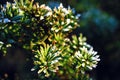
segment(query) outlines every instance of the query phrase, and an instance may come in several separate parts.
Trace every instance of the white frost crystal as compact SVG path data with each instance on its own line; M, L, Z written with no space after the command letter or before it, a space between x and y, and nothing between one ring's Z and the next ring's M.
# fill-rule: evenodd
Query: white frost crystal
M71 20L69 19L66 20L67 24L69 24Z

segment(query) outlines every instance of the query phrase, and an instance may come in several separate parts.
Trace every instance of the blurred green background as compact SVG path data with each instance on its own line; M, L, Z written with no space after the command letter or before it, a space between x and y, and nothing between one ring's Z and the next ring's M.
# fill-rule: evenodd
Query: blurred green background
M63 3L63 4L66 8L69 6L72 8L75 13L76 14L80 13L81 17L80 18L80 25L81 27L76 29L73 33L74 35L74 33L78 34L79 33L83 33L83 35L87 37L87 42L91 44L98 53L100 56L101 60L98 65L96 69L95 69L90 73L93 78L93 80L120 80L120 43L120 6L120 0L34 0L40 2L40 4L46 4L53 8L54 6L58 6L60 4L58 3ZM13 0L0 0L0 4L4 4L8 1L12 2ZM32 74L33 76L33 73L29 73ZM2 70L1 66L0 67Z

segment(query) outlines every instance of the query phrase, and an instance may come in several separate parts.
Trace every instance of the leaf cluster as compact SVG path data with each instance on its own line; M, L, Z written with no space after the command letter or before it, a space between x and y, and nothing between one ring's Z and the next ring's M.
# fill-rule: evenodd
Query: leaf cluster
M82 33L78 38L75 34L70 37L68 36L72 31L78 27L79 27L79 22L78 24L79 18L75 15L70 7L68 8L64 8L62 4L61 4L53 9L52 9L44 4L40 5L32 0L19 0L21 1L15 0L15 3L7 3L6 5L6 9L5 7L1 7L2 9L0 13L1 17L0 18L1 19L0 26L0 49L4 52L6 52L6 48L8 47L15 46L15 45L20 46L27 50L31 51L34 55L34 62L35 66L31 70L33 71L38 69L38 73L42 79L47 78L51 79L49 78L55 79L55 78L63 80L69 79L70 80L74 80L72 79L79 80L86 80L88 79L88 75L86 73L87 70L92 70L92 68L96 67L97 64L100 59L99 58L96 51L93 50L92 46L86 43L86 38L82 36Z

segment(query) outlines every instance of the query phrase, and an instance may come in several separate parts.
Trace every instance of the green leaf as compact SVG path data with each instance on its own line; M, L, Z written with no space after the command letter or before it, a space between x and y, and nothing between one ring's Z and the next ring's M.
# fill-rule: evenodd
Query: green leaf
M18 15L14 17L10 20L15 21L19 20L24 16Z

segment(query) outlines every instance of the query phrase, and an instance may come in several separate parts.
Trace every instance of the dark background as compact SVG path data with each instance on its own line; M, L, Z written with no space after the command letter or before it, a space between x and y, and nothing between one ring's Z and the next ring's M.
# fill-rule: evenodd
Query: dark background
M95 69L91 72L91 76L96 80L120 80L120 41L120 0L36 0L34 1L38 1L42 4L43 3L45 3L52 7L54 6L58 6L61 1L65 7L70 6L72 7L70 8L74 8L75 12L81 14L80 21L81 27L76 29L73 33L79 34L77 33L83 33L83 35L87 37L87 42L91 44L98 53L100 56L101 61L99 63L96 69ZM27 67L26 74L29 73L29 75L35 76L34 73L29 72L29 71L32 65L31 63L28 64L28 63L24 61L25 58L29 56L30 55L20 54L19 53L15 54L8 55L6 59L3 59L2 55L0 59L0 65L3 61L1 60L7 60L5 61L9 63L7 64L11 64L8 61L11 55L14 55L13 58L17 56L21 56L13 60L13 62L14 63L19 63L24 66L24 68ZM11 65L2 65L1 64L0 68L3 72L3 75L1 71L0 73L5 77L8 76L13 76L13 73L19 73L24 75L22 72L20 73L21 68L23 68L23 67L18 67L18 64L15 65L17 66L10 66L13 68L8 68L8 71L7 68L7 67ZM0 4L4 4L8 1L12 2L12 0L4 0L0 0ZM20 49L15 47L16 51ZM14 62L16 60L20 61L18 62ZM15 51L11 53L16 53L16 52ZM25 66L27 65L31 65L31 66ZM23 49L23 53L25 52ZM19 59L23 58L22 59L22 60ZM5 68L6 70L4 70ZM2 66L4 67L1 67ZM7 75L8 74L10 75Z

